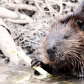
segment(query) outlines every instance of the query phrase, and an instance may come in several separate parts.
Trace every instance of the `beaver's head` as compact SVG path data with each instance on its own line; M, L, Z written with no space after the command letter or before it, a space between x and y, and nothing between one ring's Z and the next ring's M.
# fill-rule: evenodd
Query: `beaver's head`
M65 66L70 68L70 67L74 66L74 68L78 67L78 66L76 66L79 62L79 66L80 66L80 65L84 59L84 24L82 20L77 18L74 19L74 17L65 21L65 20L58 21L56 22L52 25L48 35L46 36L43 46L44 54L46 61L47 62L57 68L61 68L65 67Z

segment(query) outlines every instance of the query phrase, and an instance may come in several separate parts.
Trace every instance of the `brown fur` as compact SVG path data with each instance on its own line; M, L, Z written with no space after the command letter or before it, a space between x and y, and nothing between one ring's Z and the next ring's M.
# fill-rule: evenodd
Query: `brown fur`
M72 15L66 17L61 20L59 20L53 23L49 32L49 33L45 38L43 44L43 57L40 58L44 58L44 63L47 64L48 64L53 67L53 69L60 73L67 74L75 75L79 77L84 77L84 32L76 23L77 20L83 21L82 22L84 25L84 0L83 0L82 5L79 6L80 9L72 14ZM52 51L53 48L55 51ZM54 49L55 47L56 49Z

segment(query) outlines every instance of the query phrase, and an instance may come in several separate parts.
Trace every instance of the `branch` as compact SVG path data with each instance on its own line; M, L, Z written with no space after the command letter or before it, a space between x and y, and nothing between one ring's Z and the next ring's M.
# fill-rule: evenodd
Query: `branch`
M32 10L36 11L36 7L34 6L23 4L19 4L7 3L5 6L6 8L14 10L16 7L16 5L18 9L23 9L28 10Z
M10 57L10 62L12 58L13 61L11 62L15 62L17 59L19 55L22 59L24 59L26 63L28 63L31 67L31 59L25 54L21 48L19 50L17 47L15 43L14 42L14 41L10 35L7 30L6 30L4 25L2 25L4 26L0 25L0 48L4 54L5 56ZM34 66L33 68L46 77L49 77L52 76L40 67L36 67ZM0 21L1 22L2 22L1 18ZM17 63L16 64L17 66Z
M21 13L18 14L5 8L0 7L0 12L1 10L0 15L0 17L6 18L10 18L11 19L6 19L9 21L15 23L24 24L33 22L33 19L28 16L24 14L19 14ZM18 19L19 17L19 21ZM16 19L17 19L17 20L16 21Z
M16 15L18 14L5 8L0 7L0 17L5 18L9 18L16 19L20 16Z
M8 21L14 23L23 24L32 23L33 21L33 19L28 16L23 14L19 14L20 16L20 20L16 19L17 20L11 19L5 19Z

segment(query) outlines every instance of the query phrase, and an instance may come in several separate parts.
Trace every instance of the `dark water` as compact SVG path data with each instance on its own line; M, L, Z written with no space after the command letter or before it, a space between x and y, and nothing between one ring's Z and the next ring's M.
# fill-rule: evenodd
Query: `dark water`
M0 84L84 84L84 78L75 78L68 76L59 76L55 77L58 79L48 78L45 79L41 78L41 76L36 76L33 74L33 70L31 69L18 67L14 66L10 66L6 64L0 64Z

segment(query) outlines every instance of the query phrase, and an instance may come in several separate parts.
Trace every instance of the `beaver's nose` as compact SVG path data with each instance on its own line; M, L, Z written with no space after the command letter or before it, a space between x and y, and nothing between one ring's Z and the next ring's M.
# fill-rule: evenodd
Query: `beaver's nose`
M47 54L51 54L50 55L55 53L57 50L57 49L58 48L55 47L47 49Z

